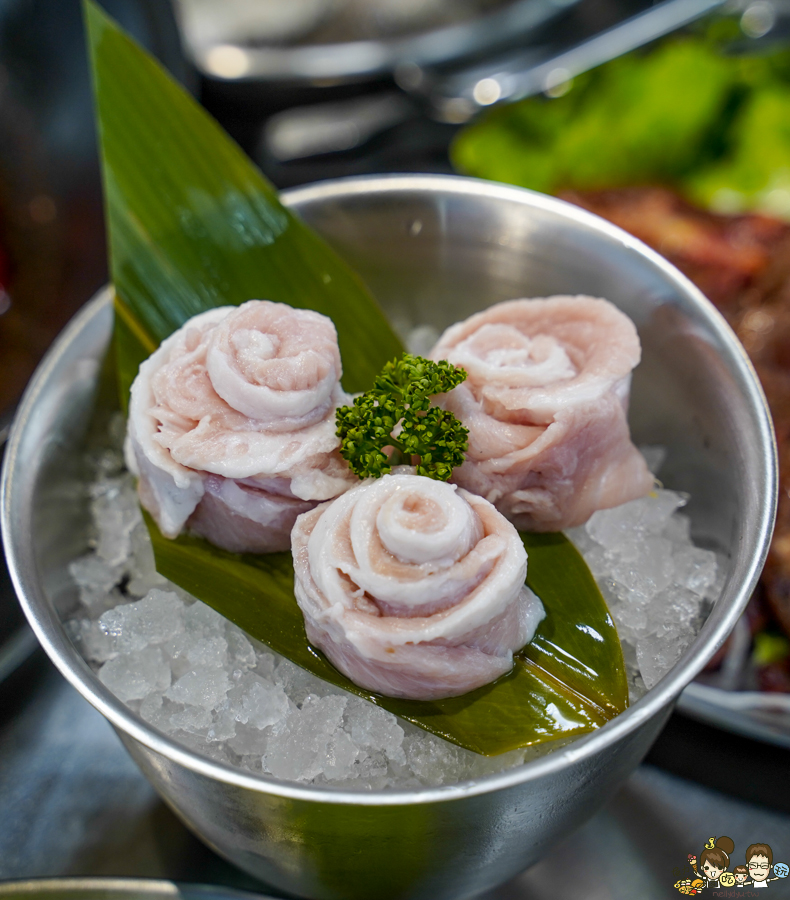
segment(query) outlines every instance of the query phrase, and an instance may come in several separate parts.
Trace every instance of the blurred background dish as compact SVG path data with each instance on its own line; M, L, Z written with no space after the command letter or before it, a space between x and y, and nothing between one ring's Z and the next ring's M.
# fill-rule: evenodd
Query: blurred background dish
M210 77L231 80L267 79L311 83L375 78L392 73L402 65L420 66L453 63L493 51L523 39L539 26L578 0L223 0L174 0L187 54L200 71Z

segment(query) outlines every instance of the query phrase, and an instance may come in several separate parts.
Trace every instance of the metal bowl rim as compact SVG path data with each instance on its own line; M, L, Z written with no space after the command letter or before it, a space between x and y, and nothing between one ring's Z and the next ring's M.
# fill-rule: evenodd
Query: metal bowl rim
M550 212L602 234L638 253L661 271L699 308L741 372L758 426L759 441L763 451L763 470L760 475L767 499L756 524L757 546L726 613L716 615L721 606L717 602L697 637L675 665L643 698L598 730L575 740L564 748L510 770L474 780L440 787L405 790L392 789L366 792L336 788L304 786L240 770L196 754L147 725L104 687L73 646L54 610L45 623L36 616L36 608L52 609L36 579L25 580L22 562L32 559L32 544L25 549L11 528L10 511L14 485L13 471L23 431L43 389L75 335L111 301L111 288L102 289L71 321L40 364L23 397L6 452L0 487L0 526L11 539L7 541L9 570L23 608L44 649L67 680L117 728L153 751L203 776L243 788L287 798L348 805L387 806L448 801L491 792L545 777L613 746L673 701L722 644L745 606L762 569L772 532L776 506L777 460L771 419L763 391L746 353L725 320L701 292L671 264L632 236L604 220L565 201L516 187L458 176L419 174L351 177L322 182L284 192L281 199L289 207L312 201L369 194L419 192L501 199Z

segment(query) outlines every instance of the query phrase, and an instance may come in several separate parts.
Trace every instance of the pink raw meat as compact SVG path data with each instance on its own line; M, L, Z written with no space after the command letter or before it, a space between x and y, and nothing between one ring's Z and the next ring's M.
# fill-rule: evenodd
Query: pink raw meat
M609 301L582 296L557 296L545 299L524 299L502 302L447 329L429 355L432 360L446 359L468 371L466 382L436 401L452 412L469 428L469 448L465 463L453 472L453 482L489 500L521 531L554 531L582 524L598 509L610 508L644 495L655 484L644 460L631 441L627 421L631 371L640 361L640 345L634 324Z
M391 475L365 481L340 497L298 517L292 536L296 597L305 618L307 635L347 677L361 687L389 696L426 700L462 695L499 677L512 669L512 654L530 641L544 613L541 603L525 586L527 556L516 530L487 501L452 485L412 474L414 469L398 466Z
M334 416L336 407L350 401L340 386L341 366L333 322L317 313L267 301L250 301L240 306L214 309L194 317L170 337L141 366L130 393L128 457L131 469L138 475L141 503L155 518L163 534L173 539L186 525L219 546L233 551L264 552L288 549L290 531L297 515L336 495L358 482L339 455Z

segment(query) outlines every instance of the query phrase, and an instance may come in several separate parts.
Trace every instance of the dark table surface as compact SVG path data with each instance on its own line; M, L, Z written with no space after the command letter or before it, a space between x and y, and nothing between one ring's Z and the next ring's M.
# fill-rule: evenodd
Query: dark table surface
M127 754L108 722L65 681L39 652L0 692L0 879L77 875L147 877L209 883L267 893L266 888L205 849L163 804ZM718 774L716 768L717 748L732 747L732 738L721 732L677 720L672 722L650 757L592 819L562 840L544 860L486 896L486 900L547 900L681 896L673 890L689 853L699 854L710 835L728 834L735 842L738 855L750 842L766 841L773 847L776 861L790 858L790 811L787 794L786 752L744 743ZM710 778L725 777L718 790L680 776L656 764L678 759L678 753L710 768ZM748 794L750 783L767 782L763 805L734 796L727 788ZM773 897L787 894L790 884L771 884Z
M109 724L72 689L38 650L14 676L0 683L0 879L77 875L139 876L221 884L266 892L265 888L214 855L189 833L159 799L127 755ZM40 355L68 318L106 279L101 200L77 0L0 0L0 114L0 132L9 110L23 112L11 143L38 167L25 183L25 194L0 192L0 210L9 212L24 246L38 248L27 263L34 272L9 311L0 315L0 354L4 392L0 391L0 424ZM675 715L646 761L591 821L567 836L543 861L488 896L490 900L525 898L615 898L679 896L672 884L691 872L683 867L689 852L698 856L710 835L729 834L739 849L758 840L771 844L777 860L790 861L790 767L784 750L725 733ZM238 89L199 81L182 62L165 0L107 0L106 5L133 33L168 62L281 188L322 178L376 171L449 171L447 147L455 128L425 119L395 129L355 152L279 166L259 152L264 117L291 102L315 101L315 96L277 94L257 88ZM10 142L0 133L0 176L7 182L15 160L1 151ZM11 600L0 600L0 618L10 622L16 614ZM615 0L589 0L590 8L602 16ZM774 897L790 892L790 883L771 884ZM338 89L336 97L353 94L360 86ZM33 203L42 193L53 201ZM366 90L391 88L380 84Z

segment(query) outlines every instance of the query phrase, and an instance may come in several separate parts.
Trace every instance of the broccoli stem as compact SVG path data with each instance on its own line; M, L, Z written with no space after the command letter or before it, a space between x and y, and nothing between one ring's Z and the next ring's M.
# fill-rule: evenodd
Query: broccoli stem
M406 465L412 465L412 457L404 451L400 444L393 439L391 445L392 451L389 457L389 465L392 467Z

